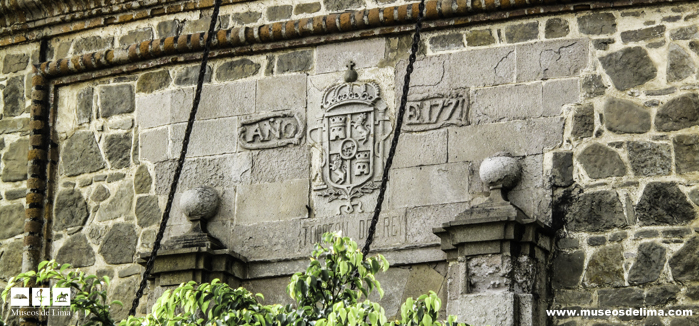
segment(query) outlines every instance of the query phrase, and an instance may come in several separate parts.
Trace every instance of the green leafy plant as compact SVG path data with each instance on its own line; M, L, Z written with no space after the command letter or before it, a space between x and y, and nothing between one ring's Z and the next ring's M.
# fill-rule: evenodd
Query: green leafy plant
M122 326L221 326L228 325L279 326L469 326L465 324L457 324L453 316L448 317L446 321L438 321L438 313L441 307L441 302L434 291L414 299L409 297L401 307L399 320L389 321L383 308L377 303L367 299L375 289L382 298L383 291L374 274L389 269L389 262L381 255L364 258L356 243L350 239L333 233L326 233L323 237L323 242L315 245L306 271L293 274L286 291L297 303L284 306L278 304L266 305L260 303L259 299L265 299L259 294L255 295L243 288L234 289L218 280L201 284L193 282L184 283L174 289L165 291L157 300L149 314L141 317L130 316L117 325ZM37 275L37 281L52 279L75 288L80 299L74 304L71 300L71 311L82 311L91 316L90 322L83 325L115 325L109 314L109 307L106 303L107 277L103 282L95 282L96 276L85 276L80 272L72 272L62 275L67 268L64 264L59 271L55 269L58 265L54 261L42 263L38 273L24 273L13 279L3 293L3 300L12 285L21 279L26 281Z

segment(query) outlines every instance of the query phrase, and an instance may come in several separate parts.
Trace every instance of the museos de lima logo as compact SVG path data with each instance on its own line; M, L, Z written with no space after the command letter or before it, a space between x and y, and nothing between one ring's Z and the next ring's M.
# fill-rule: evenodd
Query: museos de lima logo
M71 298L70 297L71 292L70 288L30 288L12 287L10 294L10 307L40 307L44 308L55 307L69 307ZM61 312L61 315L65 315L65 312ZM50 313L54 315L58 313Z

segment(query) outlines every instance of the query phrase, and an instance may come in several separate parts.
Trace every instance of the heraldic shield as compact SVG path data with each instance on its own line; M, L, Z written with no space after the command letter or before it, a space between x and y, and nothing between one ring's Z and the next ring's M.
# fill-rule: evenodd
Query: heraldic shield
M347 204L341 205L340 212L351 213L357 205L359 212L363 211L360 203L353 202L353 198L357 198L378 188L378 183L374 181L382 168L383 146L382 141L391 130L390 122L385 116L385 110L378 110L375 105L380 96L379 86L373 82L364 83L343 83L329 87L323 94L321 107L324 111L322 122L320 142L323 148L323 167L322 171L323 185L314 189L322 190L320 194L330 200L341 199L348 200Z

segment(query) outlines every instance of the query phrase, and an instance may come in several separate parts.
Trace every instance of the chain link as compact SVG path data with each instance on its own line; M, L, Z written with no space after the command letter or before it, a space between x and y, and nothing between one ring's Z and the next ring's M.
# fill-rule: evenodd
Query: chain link
M140 300L147 285L148 278L152 271L155 259L160 248L173 203L174 198L179 180L183 167L194 122L199 105L210 50L211 42L218 17L221 0L216 0L206 40L201 66L199 73L197 86L193 103L186 129L181 152L177 164L170 189L167 202L153 247L145 268L140 285L128 315L134 316Z
M410 54L403 86L401 100L396 121L396 125L389 152L384 168L378 197L376 205L369 229L367 239L362 251L364 258L369 254L370 247L373 242L376 228L382 208L388 180L388 174L392 165L397 146L406 107L411 75L413 71L413 67L415 62L420 40L420 33L422 26L422 22L424 14L425 0L422 0L419 5L419 10Z

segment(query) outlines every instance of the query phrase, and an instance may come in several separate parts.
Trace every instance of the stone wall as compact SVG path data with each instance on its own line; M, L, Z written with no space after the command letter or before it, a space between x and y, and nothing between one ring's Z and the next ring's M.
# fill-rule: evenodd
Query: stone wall
M404 299L433 289L443 298L445 311L475 324L508 322L466 313L463 293L490 295L516 289L499 272L508 268L499 256L450 263L433 230L489 198L489 190L477 175L482 160L503 150L520 159L524 178L506 197L525 214L559 231L547 289L553 308L669 307L694 309L698 296L695 252L699 246L694 230L699 194L696 188L699 102L697 75L699 5L671 4L543 15L453 27L433 26L424 33L412 79L405 121L373 247L396 266L379 277L387 295L381 300L392 317ZM213 57L210 61L200 106L175 203L183 191L204 184L215 188L223 201L208 228L224 245L248 259L248 275L242 284L273 302L289 302L283 290L289 275L305 268L307 254L323 232L338 231L364 243L394 122L410 44L409 34L390 34L317 45L287 44L249 54ZM198 67L196 60L176 55L170 63L62 82L55 90L55 140L59 147L52 230L46 248L52 257L90 272L115 278L112 297L129 303L142 273L136 254L150 251L165 204L192 100ZM29 43L0 48L3 117L0 121L2 167L0 211L0 280L20 272L24 215L29 124L30 62L64 58L155 39L200 32L207 28L210 10L182 7L176 10L50 38L45 46ZM260 1L223 6L218 29L316 16L347 9L384 7L388 1L326 1L318 2L290 1L284 4ZM337 125L328 99L339 100L349 59L360 76L355 84L373 99L346 108L345 133L359 150L337 163L346 143L335 143L330 128ZM553 318L555 325L638 324L690 325L694 319L611 319ZM164 240L186 233L190 224L175 204Z

